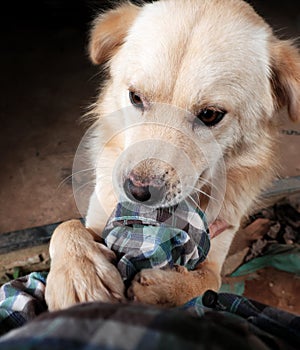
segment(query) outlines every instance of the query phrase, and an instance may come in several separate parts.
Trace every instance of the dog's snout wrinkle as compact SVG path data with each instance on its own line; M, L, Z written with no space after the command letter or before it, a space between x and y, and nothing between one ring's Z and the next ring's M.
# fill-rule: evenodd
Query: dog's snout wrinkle
M134 186L140 187L144 187L148 186L153 187L160 187L164 185L164 177L162 176L157 176L153 175L151 176L144 174L146 175L138 175L133 171L132 171L129 176L130 181L132 182Z

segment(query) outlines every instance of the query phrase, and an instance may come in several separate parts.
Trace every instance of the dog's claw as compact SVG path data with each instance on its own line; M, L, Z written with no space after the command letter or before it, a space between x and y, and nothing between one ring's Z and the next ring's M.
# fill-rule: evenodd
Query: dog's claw
M124 284L118 270L110 261L115 257L114 253L100 243L94 241L93 237L79 221L71 220L60 225L55 231L52 237L50 250L52 259L50 271L48 275L45 294L46 301L50 310L63 309L79 302L98 301L117 303L125 301L124 290ZM65 245L68 249L63 250L59 248Z

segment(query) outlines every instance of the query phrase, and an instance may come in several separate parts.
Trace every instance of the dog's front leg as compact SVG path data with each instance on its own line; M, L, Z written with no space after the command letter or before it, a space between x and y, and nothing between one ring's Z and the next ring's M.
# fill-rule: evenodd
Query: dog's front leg
M115 258L115 254L101 243L101 238L91 229L84 227L79 220L71 220L60 225L55 231L51 239L50 246L51 268L47 279L45 296L49 310L63 309L77 303L90 301L119 302L125 300L124 293L124 284L120 275L113 262ZM105 222L98 217L97 226L99 233L105 224ZM93 206L96 204L91 200L90 209L93 213L97 212L97 208Z
M193 298L202 295L205 291L209 289L217 291L221 285L221 270L232 240L237 229L232 227L226 230L216 237L211 240L211 249L205 262L198 265L196 269L192 271L188 271L185 267L177 266L171 270L149 269L142 270L139 274L136 275L128 291L128 296L134 300L144 303L164 306L169 307L182 305Z

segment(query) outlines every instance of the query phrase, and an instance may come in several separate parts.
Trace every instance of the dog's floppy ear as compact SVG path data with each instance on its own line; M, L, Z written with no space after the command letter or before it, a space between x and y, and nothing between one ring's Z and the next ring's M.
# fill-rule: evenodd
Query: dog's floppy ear
M277 105L280 108L284 106L288 106L288 111L290 118L294 121L300 121L300 55L297 49L290 41L280 40L275 40L271 46L271 57L272 83Z
M105 13L100 15L93 23L92 29L90 35L89 50L90 58L94 64L100 64L110 59L122 43L129 29L136 17L140 9L140 7L134 5L129 2L126 2L120 6Z

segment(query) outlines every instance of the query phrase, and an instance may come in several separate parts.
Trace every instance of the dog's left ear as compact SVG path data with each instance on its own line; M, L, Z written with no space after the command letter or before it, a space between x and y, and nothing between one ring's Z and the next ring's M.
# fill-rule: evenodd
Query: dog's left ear
M117 50L123 42L130 28L138 14L141 8L126 1L125 3L114 9L102 14L95 19L90 33L89 50L91 61L95 64L101 64L113 57Z
M276 39L271 45L271 58L272 80L273 89L278 109L284 106L287 106L289 115L292 121L300 121L300 55L296 47L289 41L279 40Z

